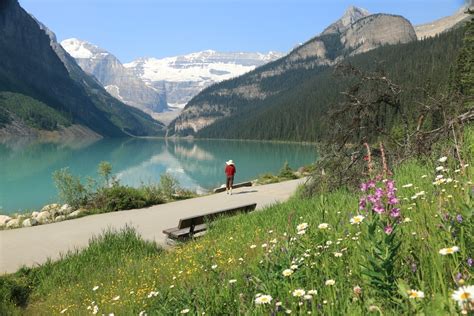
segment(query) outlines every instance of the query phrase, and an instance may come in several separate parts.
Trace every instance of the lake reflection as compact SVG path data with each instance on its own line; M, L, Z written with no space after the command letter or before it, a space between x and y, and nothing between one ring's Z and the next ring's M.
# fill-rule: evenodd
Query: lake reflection
M56 170L68 167L73 174L83 177L97 177L97 166L102 160L112 163L113 171L122 183L133 186L148 183L158 182L161 174L168 172L178 179L181 186L201 192L220 186L224 181L224 165L226 160L233 159L237 166L236 182L251 180L266 172L278 172L286 160L293 168L313 162L316 158L315 146L294 144L281 144L265 142L247 141L197 140L191 141L183 140L143 139L128 138L124 139L105 139L92 143L41 143L22 140L0 144L0 204L3 214L21 209L35 209L57 200L57 194L51 175Z

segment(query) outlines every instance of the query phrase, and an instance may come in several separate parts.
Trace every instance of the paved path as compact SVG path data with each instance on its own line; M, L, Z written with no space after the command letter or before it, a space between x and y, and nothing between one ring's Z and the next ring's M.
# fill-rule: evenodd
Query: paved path
M148 208L95 215L62 222L19 229L0 231L0 274L14 272L24 265L29 266L37 265L45 262L47 258L58 259L61 254L73 249L86 247L91 236L99 234L108 228L120 229L128 224L136 228L143 238L150 240L154 240L161 245L165 245L165 237L162 233L163 229L177 226L180 218L214 211L225 208L251 203L257 203L257 210L276 202L287 200L295 192L296 186L304 180L293 180L280 183L235 189L232 196L222 193L154 206Z

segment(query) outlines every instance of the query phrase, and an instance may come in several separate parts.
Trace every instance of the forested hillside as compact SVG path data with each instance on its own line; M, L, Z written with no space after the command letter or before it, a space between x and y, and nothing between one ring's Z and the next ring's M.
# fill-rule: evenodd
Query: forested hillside
M231 116L220 120L198 132L196 136L206 138L227 138L314 141L319 140L331 126L326 125L328 111L336 106L342 99L342 92L349 88L350 80L337 74L334 67L319 66L312 69L298 69L284 73L284 76L269 77L261 81L261 86L266 91L279 91L266 99L249 102L236 98L229 100L229 104L241 102L240 109ZM410 43L384 46L366 53L347 58L343 63L350 63L356 67L368 71L377 69L385 72L387 77L402 88L401 100L403 107L411 110L414 115L429 95L441 94L447 90L462 41L464 29L460 28L435 37ZM230 88L246 78L221 83L221 90L228 84ZM215 99L221 97L214 94Z

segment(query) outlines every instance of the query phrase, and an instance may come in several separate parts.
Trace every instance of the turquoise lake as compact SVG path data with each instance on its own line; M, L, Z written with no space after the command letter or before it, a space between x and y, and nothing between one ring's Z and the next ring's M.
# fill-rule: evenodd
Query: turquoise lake
M34 142L24 139L0 143L0 215L20 211L40 209L43 205L57 201L57 193L52 177L53 171L68 167L73 174L83 178L90 177L97 178L97 166L102 160L112 163L113 172L124 185L138 186L142 183L154 183L159 182L160 175L166 172L178 179L181 186L201 193L220 186L224 181L224 162L230 159L234 160L237 170L235 183L254 179L266 172L277 173L286 161L295 169L315 161L317 157L314 145L291 144L253 141L197 140L190 141L184 140L143 139L129 138L125 139L105 139L94 142L44 143Z

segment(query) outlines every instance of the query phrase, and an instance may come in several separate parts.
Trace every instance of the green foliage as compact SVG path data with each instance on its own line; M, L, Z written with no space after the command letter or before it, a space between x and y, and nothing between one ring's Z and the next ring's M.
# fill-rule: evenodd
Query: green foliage
M22 94L7 92L0 92L0 124L7 124L12 119L4 114L9 112L14 114L30 127L51 131L56 130L61 126L67 127L71 125L70 120L68 119L62 114L43 103L37 100Z
M285 179L297 179L298 177L296 176L294 171L292 170L287 161L286 161L283 166L281 170L279 172L278 177Z
M88 192L86 188L81 182L80 178L75 176L71 174L68 168L65 168L58 170L53 173L53 181L54 181L58 191L59 197L61 201L70 205L75 208L78 208L88 203L90 192Z
M110 177L112 173L112 166L109 162L105 161L103 161L99 163L98 170L98 174L103 177L105 184L108 186L110 182Z
M179 186L179 182L171 175L167 173L160 175L160 189L163 197L167 200L172 200L174 195L177 193Z
M147 201L140 190L135 188L121 185L117 184L110 187L106 187L99 189L99 190L91 203L93 207L98 209L103 212L114 212L120 210L125 210L137 208L141 208L148 205Z
M9 124L12 120L10 115L8 111L7 111L1 107L0 108L0 128L1 128Z

